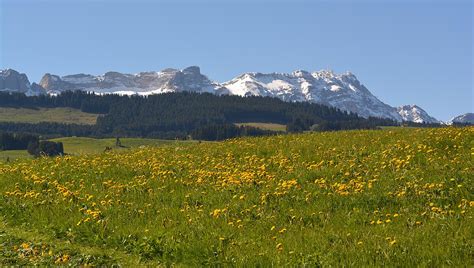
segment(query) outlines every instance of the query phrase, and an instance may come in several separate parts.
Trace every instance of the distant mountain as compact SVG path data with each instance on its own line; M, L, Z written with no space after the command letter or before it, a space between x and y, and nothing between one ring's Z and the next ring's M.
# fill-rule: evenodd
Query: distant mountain
M0 91L15 92L23 93L28 96L39 95L46 93L42 87L35 83L31 84L30 83L26 74L17 72L17 71L10 69L0 70Z
M256 73L247 73L222 84L233 94L242 96L251 95L277 97L286 101L305 101L323 104L356 113L363 117L372 117L389 118L398 121L403 121L396 109L382 102L378 99L363 85L359 81L352 73L338 74L326 70L310 73L302 70L298 70L290 74L280 73L272 73L268 74Z
M405 105L397 108L398 113L400 114L404 121L409 121L419 123L441 123L441 122L433 117L429 116L428 113L421 108L416 105Z
M451 119L448 123L451 124L455 123L466 124L474 124L474 113L467 113L455 117Z
M108 72L103 75L97 76L82 74L69 75L61 77L49 73L44 75L39 84L50 94L58 94L63 91L72 90L78 90L89 91L99 93L112 93L128 95L136 94L143 95L157 94L168 92L178 92L185 91L214 93L220 89L220 85L211 81L205 76L200 73L200 67L193 66L182 70L168 69L158 72L143 72L136 74L124 74L116 72Z
M81 74L69 75L61 77L53 74L46 73L41 80L39 86L29 87L30 91L26 90L31 95L47 93L55 95L68 90L79 90L104 94L111 93L127 95L137 94L142 95L158 94L168 92L180 92L184 91L199 92L205 92L223 95L256 96L264 96L280 98L285 101L310 102L322 104L338 108L342 110L352 112L366 118L371 117L388 118L400 122L404 120L418 122L434 123L439 121L427 114L424 110L417 106L404 106L397 108L387 105L372 94L352 73L336 74L331 71L325 70L311 73L303 70L298 70L291 73L245 73L227 82L222 83L214 82L200 72L200 67L192 66L182 70L172 69L167 69L157 72L143 72L136 74L124 74L116 72L108 72L103 75L96 76L87 74ZM17 86L17 92L25 92L25 87Z

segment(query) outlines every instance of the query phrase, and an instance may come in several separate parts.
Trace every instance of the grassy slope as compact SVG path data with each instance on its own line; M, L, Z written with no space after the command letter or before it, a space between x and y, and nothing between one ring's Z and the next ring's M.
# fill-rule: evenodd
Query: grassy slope
M33 160L0 165L0 212L3 232L0 241L0 264L113 264L177 264L193 266L228 265L363 266L473 266L474 242L474 182L472 154L474 143L474 128L414 129L400 129L391 130L339 132L238 139L224 142L166 146L95 155ZM31 249L44 244L51 249L51 255L43 256Z
M123 147L116 147L115 144L116 140L112 138L106 139L98 139L82 137L66 137L53 139L52 141L63 143L65 153L72 155L94 154L103 153L106 147L110 147L115 151L122 151L130 149L135 149L141 146L159 146L179 144L191 144L196 141L182 141L164 140L154 139L132 138L124 138L120 139ZM0 161L6 161L7 157L11 161L18 159L31 159L32 157L28 154L26 150L10 150L8 151L0 151Z
M265 130L276 131L286 132L286 125L279 124L273 123L254 123L250 122L252 123L235 123L235 125L240 126L248 126L258 128Z
M10 150L6 151L0 151L0 162L3 161L8 161L6 160L12 161L18 159L24 159L31 158L31 157L26 150Z
M36 109L20 108L10 108L0 107L0 122L18 122L27 123L50 122L66 123L87 124L91 125L95 124L98 116L97 114L92 114L81 112L80 110L71 108L40 108Z
M191 143L194 141L181 141L165 140L155 139L133 138L121 138L120 140L123 147L121 148L115 146L116 141L114 138L102 139L98 139L83 137L66 137L62 138L52 139L52 141L58 142L62 142L64 146L65 153L76 155L85 154L93 154L102 153L106 147L110 147L114 150L125 150L129 149L138 148L141 146L158 146L178 144L185 143Z

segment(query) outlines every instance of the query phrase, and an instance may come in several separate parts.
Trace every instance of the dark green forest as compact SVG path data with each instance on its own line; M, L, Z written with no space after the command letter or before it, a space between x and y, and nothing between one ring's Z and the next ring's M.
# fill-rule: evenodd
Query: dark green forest
M334 108L312 103L302 102L285 102L276 98L260 97L219 96L211 94L203 94L186 92L178 93L170 93L146 96L97 95L80 91L65 92L57 96L26 96L22 94L0 93L0 107L48 108L67 107L79 109L84 112L99 114L96 125L90 126L73 124L51 123L39 123L35 124L6 122L0 123L0 130L9 132L34 134L51 137L58 136L115 137L139 137L173 139L221 140L241 136L251 136L270 135L276 133L246 126L237 126L233 123L256 122L285 124L288 132L300 132L308 130L321 131L352 129L370 129L379 126L390 126L399 124L391 120L375 118L362 118L353 113L348 113Z

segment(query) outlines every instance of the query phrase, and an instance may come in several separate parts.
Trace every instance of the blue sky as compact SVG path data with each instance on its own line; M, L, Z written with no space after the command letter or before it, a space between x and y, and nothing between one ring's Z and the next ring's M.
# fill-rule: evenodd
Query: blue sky
M381 100L393 106L416 103L438 119L447 120L456 115L474 111L473 88L473 5L471 0L387 0L359 1L339 0L325 1L243 0L145 1L41 0L0 0L0 68L12 68L27 74L32 82L38 82L46 72L62 75L78 73L102 74L110 70L131 73L163 69L168 67L181 68L197 64L211 79L222 82L248 71L271 72L290 72L297 69L312 71L329 68L337 72L351 71Z

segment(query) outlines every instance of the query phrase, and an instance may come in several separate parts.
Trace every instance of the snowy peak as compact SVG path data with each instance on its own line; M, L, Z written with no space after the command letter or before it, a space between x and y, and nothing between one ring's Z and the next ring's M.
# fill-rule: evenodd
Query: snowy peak
M29 96L39 95L45 93L44 89L43 89L36 84L31 85L25 73L20 73L12 69L7 69L5 70L0 70L0 91L23 93Z
M329 70L324 70L312 73L302 70L297 70L289 74L281 73L271 73L267 74L257 73L247 73L239 76L222 85L228 89L231 94L243 96L253 95L262 96L276 97L286 101L304 101L318 103L335 107L345 111L357 113L364 117L376 117L389 118L398 121L402 121L401 116L397 113L396 109L385 104L372 95L368 89L360 83L356 76L351 73L337 74Z
M144 95L186 91L227 95L275 97L285 101L296 102L310 102L334 107L344 111L355 113L366 118L370 117L387 118L400 122L407 121L430 123L440 123L436 119L430 116L422 109L415 105L409 105L396 108L386 104L373 95L358 79L355 75L350 72L338 74L330 70L322 70L314 72L310 72L303 70L296 70L290 73L267 73L251 72L242 74L227 82L221 83L213 82L206 76L202 74L199 66L191 66L181 70L170 68L159 71L142 72L135 74L128 74L117 72L109 72L97 76L84 73L62 76L46 73L42 78L39 84L30 84L25 74L21 74L11 69L0 71L0 91L10 91L23 93L30 95L50 94L55 95L65 91L72 91L79 90L101 94Z
M467 113L455 117L449 121L449 124L457 123L460 124L474 124L474 113Z
M145 95L169 92L191 91L196 92L213 92L221 87L218 84L211 81L205 76L200 73L200 68L196 66L192 66L182 70L178 70L169 68L158 72L141 72L137 74L124 74L117 72L108 72L103 75L97 76L86 74L81 74L69 75L60 77L56 75L45 74L39 84L47 90L49 94L57 94L67 90L76 90L91 91L99 93L134 94Z
M440 123L440 121L428 115L428 113L417 105L405 105L397 108L397 110L400 115L403 119L403 121L409 121L417 123Z

